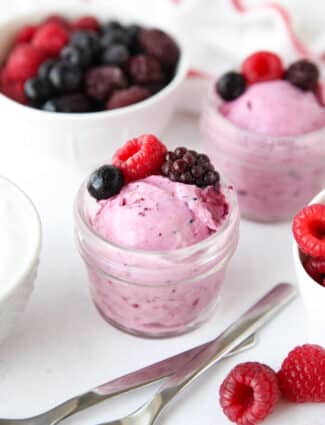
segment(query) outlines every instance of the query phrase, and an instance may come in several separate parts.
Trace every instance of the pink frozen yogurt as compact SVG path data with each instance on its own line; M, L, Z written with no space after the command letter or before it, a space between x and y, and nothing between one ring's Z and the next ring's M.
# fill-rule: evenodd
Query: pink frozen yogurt
M213 93L212 99L206 106L202 116L201 127L206 143L206 150L215 166L227 176L236 188L242 215L251 219L270 222L290 218L310 200L321 188L325 180L324 160L325 156L325 108L321 106L313 92L299 90L286 80L278 80L254 84L247 88L245 93L232 102L224 102Z
M131 183L124 187L120 193L116 196L100 202L99 209L91 220L92 225L95 231L108 241L113 242L124 247L147 250L172 250L189 246L206 239L220 227L228 213L228 205L223 194L210 187L203 189L193 185L188 185L174 182L163 176L151 176L144 179Z
M127 184L117 196L97 202L84 190L79 199L81 210L87 223L87 231L77 224L77 235L82 255L86 262L90 279L92 296L99 311L107 321L128 332L143 336L162 337L180 334L196 327L210 315L216 304L220 288L227 265L237 245L239 230L239 213L233 188L222 184L222 192L212 187L201 189L196 186L173 182L164 176L151 176L141 180Z
M250 85L242 96L231 102L226 102L221 106L220 111L226 118L239 127L248 130L272 136L282 136L299 135L319 129L325 126L325 108L320 105L313 92L301 90L284 80L277 80Z

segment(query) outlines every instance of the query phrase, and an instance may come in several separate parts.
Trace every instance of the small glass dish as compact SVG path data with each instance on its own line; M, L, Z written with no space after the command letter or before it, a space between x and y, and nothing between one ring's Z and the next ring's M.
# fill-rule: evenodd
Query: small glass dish
M230 180L236 188L242 217L252 220L266 222L275 222L290 219L299 210L304 207L315 194L321 190L325 181L325 168L324 164L325 152L325 128L297 136L286 136L274 137L242 129L231 122L220 112L220 107L223 101L211 90L201 116L201 130L204 140L205 149L214 163Z
M180 335L198 327L210 317L215 308L227 266L236 249L239 237L239 210L235 192L232 186L223 183L222 190L229 205L229 213L216 233L204 240L189 247L167 251L150 251L125 248L105 240L94 231L89 223L89 216L87 210L87 201L88 193L84 182L77 194L74 211L76 240L81 255L87 267L92 298L98 310L105 320L123 331L143 337L160 338Z

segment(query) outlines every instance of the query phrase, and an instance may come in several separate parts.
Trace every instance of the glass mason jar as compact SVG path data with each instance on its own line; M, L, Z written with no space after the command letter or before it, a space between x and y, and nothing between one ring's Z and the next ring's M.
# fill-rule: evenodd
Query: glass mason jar
M125 248L105 240L93 230L90 224L87 198L90 198L84 183L77 194L74 211L75 221L75 231L78 248L87 268L92 298L99 312L106 321L125 332L145 337L169 337L185 333L201 325L214 311L227 266L237 246L239 235L239 210L236 195L232 186L222 184L222 189L229 205L229 213L219 229L212 235L206 239L189 247L167 251L149 251Z
M230 180L236 187L241 215L249 219L266 222L274 222L291 218L299 210L304 207L315 194L321 190L325 181L325 128L298 136L287 136L275 137L257 133L239 128L220 113L221 99L211 91L209 98L203 110L200 125L205 145L205 149L214 163Z

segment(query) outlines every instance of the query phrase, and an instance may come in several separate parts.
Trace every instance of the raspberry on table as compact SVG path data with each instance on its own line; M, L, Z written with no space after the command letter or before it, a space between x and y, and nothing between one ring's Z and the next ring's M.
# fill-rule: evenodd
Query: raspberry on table
M145 52L153 56L163 65L169 68L172 68L176 66L179 58L179 48L176 42L167 34L163 31L158 29L142 29L139 33L138 37L140 46L142 47Z
M283 77L284 72L284 68L280 57L272 52L264 51L260 51L251 55L243 62L242 67L242 73L248 83L254 83L273 80L280 79Z
M58 55L64 46L69 43L70 36L68 31L60 24L53 22L49 22L39 28L36 32L33 38L32 43L34 46L42 50L50 57L54 57Z
M38 26L34 25L27 25L23 27L17 32L17 33L15 37L15 41L17 44L24 43L29 43L32 39L36 32L38 28Z
M325 257L325 205L321 204L314 204L303 208L294 218L292 227L295 240L302 252L314 258L318 258Z
M131 86L131 87L124 89L114 91L114 92L108 101L106 105L106 109L110 110L119 108L131 105L139 102L144 100L150 96L150 91L143 87L139 86Z
M148 134L140 136L129 141L116 152L113 158L113 165L121 170L124 176L126 182L128 182L144 178L154 174L159 174L161 166L164 160L165 155L167 151L166 147L156 136Z
M319 76L319 71L317 66L313 63L305 59L302 59L291 64L286 72L285 77L289 82L304 91L311 90L315 90L317 87Z
M34 77L37 73L39 67L44 60L45 56L43 51L27 43L23 43L18 45L14 47L9 56L6 67L6 72L9 79L16 80L25 81L30 78Z
M254 425L259 423L271 414L280 397L280 390L275 372L269 367L263 364L252 362L246 362L238 365L230 372L220 387L220 404L225 414L229 420L239 425Z
M121 89L127 87L127 81L123 72L120 68L111 66L101 66L90 69L86 75L85 80L85 91L88 96L93 99L97 101L106 101L113 91L115 89Z
M287 357L283 362L280 370L278 374L279 385L283 396L288 400L295 403L318 402L325 402L325 351L321 346L307 344L302 346L297 347L289 353Z
M79 18L71 23L71 26L73 30L89 30L97 32L101 31L100 30L100 24L99 22L95 17L91 16L82 16L84 17Z
M164 80L164 76L163 71L160 64L158 60L151 56L143 54L139 54L131 58L129 62L129 67L128 71L131 76L133 81L138 84L145 84L156 83L160 82Z
M316 261L318 261L318 259L313 259L312 257L308 256L307 257L307 258L303 260L303 265L306 271L313 280L322 285L323 285L325 274L325 272L319 272L319 268L320 267L316 266ZM324 260L319 260L322 261Z

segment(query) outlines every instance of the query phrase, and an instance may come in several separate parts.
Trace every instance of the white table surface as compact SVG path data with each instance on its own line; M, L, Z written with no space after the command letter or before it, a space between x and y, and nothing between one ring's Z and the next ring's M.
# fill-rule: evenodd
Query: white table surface
M33 296L22 321L11 336L0 348L0 417L24 417L42 412L67 398L113 378L206 341L217 335L220 331L277 282L283 281L296 282L291 254L291 242L290 223L266 225L242 221L240 245L229 267L219 308L212 319L199 330L184 336L167 340L146 340L126 335L108 325L99 315L90 300L85 269L77 252L73 240L72 197L80 181L73 173L44 166L42 171L36 172L31 164L31 175L20 173L18 160L16 168L13 164L3 164L1 172L12 178L24 188L34 200L40 212L43 225L43 245L40 270ZM301 300L297 299L286 310L261 332L258 343L255 348L233 359L225 361L211 370L178 399L160 421L166 425L229 424L218 403L218 388L227 373L236 363L249 360L264 362L277 369L288 351L297 345L307 342L304 312ZM147 398L156 386L104 403L65 421L66 425L92 425L113 419L130 412ZM297 425L324 425L325 405L311 405L297 406L283 403L264 424L271 425L293 423ZM196 117L176 115L163 139L170 145L189 145L199 149Z

